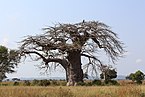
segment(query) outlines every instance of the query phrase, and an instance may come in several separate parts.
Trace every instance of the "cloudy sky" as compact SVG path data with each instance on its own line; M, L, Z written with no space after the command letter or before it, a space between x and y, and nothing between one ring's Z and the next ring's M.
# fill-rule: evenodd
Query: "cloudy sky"
M6 46L10 48L16 48L20 45L17 42L21 41L24 36L30 35L34 35L42 33L42 28L48 26L52 26L56 23L75 23L80 22L84 19L88 21L92 20L101 21L105 23L111 27L113 31L117 33L121 41L125 42L125 48L127 52L125 53L125 57L120 59L115 67L116 67L119 75L126 75L137 70L142 70L145 74L145 43L144 45L145 37L145 0L0 0L0 45ZM37 62L33 62L29 60L29 61L21 63L16 69L18 73L10 74L9 73L8 77L40 77L40 72L34 64L38 64ZM53 73L48 76L65 76L64 71L58 68L57 72Z

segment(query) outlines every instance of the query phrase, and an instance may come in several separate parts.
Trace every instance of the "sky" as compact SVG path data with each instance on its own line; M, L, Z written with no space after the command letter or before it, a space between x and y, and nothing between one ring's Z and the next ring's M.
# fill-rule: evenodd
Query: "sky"
M138 70L140 70L145 73L145 43L144 45L145 37L145 0L0 0L0 44L12 49L16 49L20 46L18 42L22 40L24 36L30 35L34 35L43 33L42 28L52 26L57 23L77 23L83 21L81 20L92 21L90 20L100 21L110 26L112 31L116 32L121 41L125 44L125 50L127 51L124 55L124 57L119 60L115 66L117 69L118 75L127 75ZM65 72L61 69L57 69L56 71L52 71L49 75L41 75L40 71L35 65L39 64L38 62L34 62L30 60L25 61L27 62L22 62L16 69L17 73L9 74L6 76L11 77L54 77L61 76L59 77L65 76Z

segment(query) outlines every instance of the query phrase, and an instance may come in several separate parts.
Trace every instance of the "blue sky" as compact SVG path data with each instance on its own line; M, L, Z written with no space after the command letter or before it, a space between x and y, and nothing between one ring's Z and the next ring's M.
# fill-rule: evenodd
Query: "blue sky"
M20 45L17 42L21 41L24 36L30 35L34 35L42 33L42 28L48 26L52 26L57 23L74 23L81 22L84 18L87 22L91 20L101 21L110 26L111 26L112 30L117 33L121 41L125 43L126 50L125 57L120 59L115 67L116 67L119 75L126 75L137 70L142 70L145 74L145 43L144 45L145 37L145 0L0 0L0 44L6 46L10 48L16 48ZM38 64L37 62L33 62L29 60L29 61L21 63L16 69L18 73L10 74L9 73L8 77L41 77L40 72L34 64ZM54 73L53 71L49 77L54 76L65 76L63 69L59 69Z

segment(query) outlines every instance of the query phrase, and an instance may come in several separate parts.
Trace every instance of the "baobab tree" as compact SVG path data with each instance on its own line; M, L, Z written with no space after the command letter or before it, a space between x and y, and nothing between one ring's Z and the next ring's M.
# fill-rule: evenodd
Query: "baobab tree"
M41 68L46 68L47 70L51 69L52 66L56 67L56 66L60 65L65 69L66 73L66 77L68 82L67 85L71 85L72 86L77 84L77 82L83 82L83 66L86 67L87 72L90 65L97 73L96 69L97 67L101 67L102 61L95 56L95 53L100 49L102 49L108 56L112 61L114 63L120 56L124 52L123 43L118 39L117 34L112 31L111 31L110 27L105 24L101 22L95 21L84 21L79 23L73 24L57 24L53 27L49 27L43 28L44 33L43 33L39 35L32 36L28 36L20 42L21 44L20 48L21 54L21 56L25 56L29 55L30 56L36 61L40 60L42 61ZM82 65L82 57L86 57L87 59L87 63Z

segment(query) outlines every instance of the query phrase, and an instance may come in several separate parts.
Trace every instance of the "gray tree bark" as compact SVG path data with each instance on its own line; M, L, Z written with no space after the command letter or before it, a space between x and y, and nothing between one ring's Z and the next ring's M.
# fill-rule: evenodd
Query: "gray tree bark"
M68 74L69 72L68 77L68 81L67 86L73 86L77 85L78 82L83 82L83 71L81 67L81 58L80 51L71 51L70 53L69 51L68 57L69 65L69 69Z

